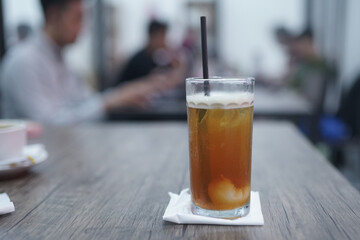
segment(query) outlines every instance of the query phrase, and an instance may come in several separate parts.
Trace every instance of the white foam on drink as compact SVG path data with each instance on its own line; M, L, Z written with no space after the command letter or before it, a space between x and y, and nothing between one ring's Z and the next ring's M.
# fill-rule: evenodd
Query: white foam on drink
M209 109L213 109L220 108L225 109L236 108L240 108L252 106L254 102L254 94L248 92L232 93L214 92L210 92L210 96L206 96L202 93L200 93L186 97L187 101L187 106L192 108Z

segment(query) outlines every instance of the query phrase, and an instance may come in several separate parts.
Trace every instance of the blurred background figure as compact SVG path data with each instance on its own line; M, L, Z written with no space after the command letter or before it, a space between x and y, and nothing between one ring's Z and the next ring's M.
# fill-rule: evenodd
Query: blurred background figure
M153 74L159 74L167 76L168 80L167 84L171 85L172 87L158 95L152 102L153 108L157 107L156 105L159 100L167 103L168 98L173 99L184 95L184 80L187 66L181 50L173 49L167 44L167 34L169 25L165 22L154 19L147 24L147 41L144 47L132 56L127 62L117 78L115 85L121 85L127 82L131 82L140 78L145 78Z
M45 18L44 28L33 38L16 46L7 54L2 65L1 85L3 100L3 117L8 118L21 118L30 119L49 124L67 124L104 118L105 113L115 108L128 107L145 107L152 95L168 88L165 76L155 75L150 75L145 79L138 80L116 89L111 89L103 94L95 94L83 80L78 78L70 71L63 58L63 48L75 42L82 27L83 11L83 0L41 0L41 4Z
M283 75L278 78L272 78L268 76L262 72L255 72L256 76L257 84L263 85L267 87L280 87L284 85L290 81L293 77L294 70L296 66L296 55L292 46L295 38L295 34L288 29L283 26L277 26L274 31L274 38L281 48L281 49L285 54L286 58L286 68ZM259 67L258 65L256 71L259 71Z
M296 89L301 93L306 96L313 102L315 106L319 106L323 100L326 82L335 80L336 75L336 71L327 63L325 59L320 56L316 51L313 39L313 34L311 30L307 29L302 33L298 36L293 39L290 44L292 49L291 51L294 56L289 56L295 58L294 60L290 59L290 61L294 61L295 63L293 75L291 79L288 79L290 86Z
M297 35L291 34L289 30L281 27L275 30L275 35L276 39L283 49L287 56L287 67L284 75L277 79L271 78L261 75L257 76L256 79L261 83L271 87L290 87L309 99L317 110L323 108L326 87L329 82L335 81L336 77L336 70L331 66L327 62L324 58L320 56L316 50L311 29L307 29Z
M145 47L144 47L129 59L121 73L118 79L118 83L122 83L126 81L129 81L146 76L154 72L154 71L163 72L177 66L176 65L177 60L175 58L174 54L169 48L166 43L167 39L167 30L168 26L167 23L156 20L152 20L148 25L147 34L148 39Z

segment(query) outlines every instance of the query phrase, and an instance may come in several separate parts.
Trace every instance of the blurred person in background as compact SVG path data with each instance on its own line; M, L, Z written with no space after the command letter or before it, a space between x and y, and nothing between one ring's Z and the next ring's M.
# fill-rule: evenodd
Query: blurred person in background
M297 36L293 36L289 31L279 28L276 32L276 37L278 41L283 47L287 54L288 60L288 66L284 75L279 79L270 79L263 76L258 76L258 80L277 87L289 87L297 91L305 96L318 107L317 105L321 104L323 95L324 88L326 87L326 81L330 81L335 78L336 71L317 53L314 44L312 30L307 29Z
M296 37L292 34L290 30L282 26L278 26L278 27L274 29L274 36L277 42L285 53L287 57L287 64L285 73L279 78L270 78L265 76L259 71L261 69L257 69L255 70L260 72L257 73L256 79L258 84L264 85L268 87L280 87L282 86L292 78L296 64L296 59L295 54L292 47L292 44L295 38Z
M67 124L100 119L104 117L107 111L124 107L145 107L153 95L172 87L166 76L153 74L124 85L120 88L112 89L103 94L95 94L82 79L76 78L66 65L63 58L63 48L75 42L82 26L83 10L83 0L40 0L45 19L44 27L40 33L19 44L9 51L3 62L1 74L1 85L3 100L3 118L17 118L30 119L49 124Z
M289 79L289 84L296 89L300 89L304 92L311 89L306 88L313 88L320 87L317 85L321 85L320 81L324 81L324 79L334 74L334 71L324 58L320 56L317 52L315 48L312 31L308 29L301 34L292 41L291 45L292 51L295 56L296 66L292 79Z
M138 78L145 77L155 72L159 72L163 73L170 72L175 69L179 69L183 68L179 55L173 50L168 47L166 42L168 26L167 23L156 20L151 20L148 24L147 35L148 33L148 39L146 45L129 59L130 60L126 63L119 76L116 83L121 84L125 82L131 81ZM178 79L181 76L177 76Z

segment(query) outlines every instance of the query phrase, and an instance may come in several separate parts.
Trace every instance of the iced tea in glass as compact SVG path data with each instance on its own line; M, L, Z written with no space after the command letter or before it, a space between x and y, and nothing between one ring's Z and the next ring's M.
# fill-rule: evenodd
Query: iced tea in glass
M254 78L236 79L230 79L218 78L210 79L188 78L186 82L189 135L190 165L190 176L192 200L193 204L192 210L195 214L223 218L234 218L244 216L249 212L251 181L252 130L253 122Z

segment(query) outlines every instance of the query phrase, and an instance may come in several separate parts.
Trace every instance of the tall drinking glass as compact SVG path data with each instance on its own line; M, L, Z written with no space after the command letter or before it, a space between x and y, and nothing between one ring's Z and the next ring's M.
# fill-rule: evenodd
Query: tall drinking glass
M194 214L222 218L233 218L245 216L249 212L250 204L251 174L252 138L253 118L254 90L255 79L251 78L241 78L237 79L221 78L204 79L198 78L187 78L186 83L186 93L188 117L190 160L190 175L192 202L192 210Z

